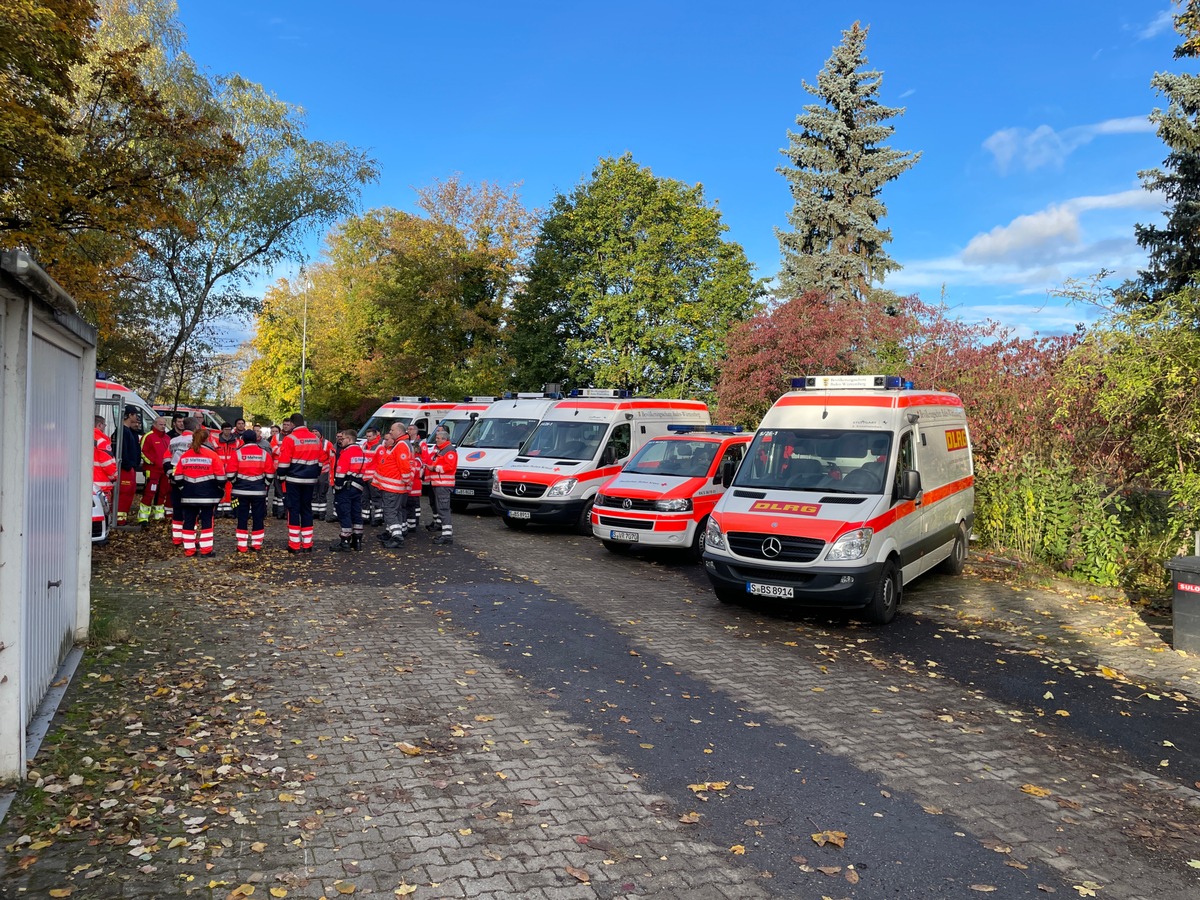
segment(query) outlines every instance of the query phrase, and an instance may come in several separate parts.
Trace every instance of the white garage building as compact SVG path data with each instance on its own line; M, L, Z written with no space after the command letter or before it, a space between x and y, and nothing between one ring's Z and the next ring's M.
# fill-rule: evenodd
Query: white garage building
M4 251L0 253L0 779L23 778L26 770L26 737L35 714L74 645L86 637L89 625L91 558L91 473L96 331L79 316L75 301L22 251Z

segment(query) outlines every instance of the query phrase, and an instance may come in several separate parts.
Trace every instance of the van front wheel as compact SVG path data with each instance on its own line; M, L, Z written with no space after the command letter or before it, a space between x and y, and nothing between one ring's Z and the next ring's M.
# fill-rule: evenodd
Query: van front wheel
M587 501L576 524L576 532L581 535L590 536L593 534L591 520L591 515L594 504L594 498Z
M890 560L885 564L871 601L865 609L866 617L871 623L881 625L887 624L894 619L901 599L901 584L900 574L894 561Z

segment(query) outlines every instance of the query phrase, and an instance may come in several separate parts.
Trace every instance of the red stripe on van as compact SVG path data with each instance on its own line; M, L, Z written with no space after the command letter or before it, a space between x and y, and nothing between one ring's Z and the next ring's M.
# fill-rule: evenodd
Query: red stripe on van
M598 469L586 471L576 474L570 474L537 470L512 470L502 469L499 473L500 481L513 481L527 483L541 484L548 487L565 478L574 478L581 482L591 481L600 478L610 478L620 472L622 466L609 466Z

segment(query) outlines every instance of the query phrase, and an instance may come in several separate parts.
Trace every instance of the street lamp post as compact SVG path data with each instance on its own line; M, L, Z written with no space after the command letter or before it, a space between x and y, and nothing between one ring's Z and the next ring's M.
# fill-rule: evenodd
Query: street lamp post
M304 288L302 330L302 346L300 400L300 413L303 417L305 411L306 383L306 356L307 334L307 311L308 295L311 282L305 274L303 283Z

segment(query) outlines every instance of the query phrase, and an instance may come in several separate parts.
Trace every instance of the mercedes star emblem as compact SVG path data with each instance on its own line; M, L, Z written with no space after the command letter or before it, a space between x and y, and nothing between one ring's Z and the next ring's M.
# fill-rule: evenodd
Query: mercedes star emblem
M465 479L470 477L470 470L461 469L456 473L460 476Z
M777 557L782 551L782 542L777 538L773 536L763 541L762 550L764 557L771 558Z
M527 490L527 485L524 483L519 483L516 489L517 494L522 495L526 494Z

